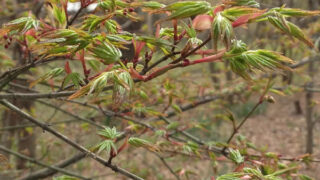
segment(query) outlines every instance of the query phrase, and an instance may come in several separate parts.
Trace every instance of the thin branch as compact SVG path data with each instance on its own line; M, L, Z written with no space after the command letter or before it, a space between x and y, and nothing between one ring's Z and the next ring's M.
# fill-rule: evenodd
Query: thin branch
M269 80L266 87L264 91L260 97L258 101L248 114L246 115L239 125L235 128L234 129L231 135L227 141L226 143L228 144L232 141L233 137L237 134L239 130L251 116L256 110L264 101L264 98L268 91L270 85L271 79L269 79ZM225 155L227 155L226 153L227 147L225 147L222 149L222 153Z
M130 178L137 180L142 180L142 178L123 169L114 165L108 163L108 161L102 158L96 154L86 149L86 148L71 140L69 138L62 134L49 127L45 124L35 119L31 116L20 109L9 102L5 100L0 100L0 103L6 107L10 109L26 119L42 128L42 129L47 131L49 132L58 138L62 140L71 146L80 151L87 154L88 156L107 167L108 167L114 171L119 173Z
M11 126L7 126L0 129L0 131L9 131L17 129L25 128L30 127L38 127L37 125L33 124L22 124L24 125ZM67 120L63 121L53 122L49 124L48 125L48 126L52 126L66 123L79 122L79 120L77 119L73 119L71 120Z
M233 131L233 132L227 141L227 144L229 144L233 138L238 132L239 130L251 116L255 111L262 103L264 101L260 101L259 99L259 102L255 104L255 105L251 110L245 117L241 122Z
M156 153L154 153L161 161L170 172L173 176L174 175L177 180L180 180L180 178L170 166L163 157Z
M103 125L98 124L93 121L82 117L74 114L63 109L59 107L53 105L44 101L39 100L35 101L45 105L46 106L53 108L63 113L76 119L78 119L82 121L90 124L102 129L105 128Z
M80 8L76 13L71 19L71 20L67 22L66 29L70 28L68 27L71 26L73 23L77 18L80 14L81 12L81 11L85 8L81 7Z
M63 91L65 92L61 92L43 93L5 93L0 93L0 99L30 99L47 98L53 98L64 97L69 96L75 93L77 91Z
M26 176L20 178L17 180L28 180L41 179L45 178L49 176L51 176L58 172L59 171L53 170L55 169L45 168L47 169L42 169L32 173ZM68 166L77 162L86 157L86 154L84 153L78 153L70 158L62 161L53 165L55 167L60 168L64 168Z
M169 58L182 52L173 52L169 54L165 56L164 56L157 61L151 65L147 69L143 70L142 74L144 74L148 72L155 67L161 63L165 61Z
M211 36L209 36L205 41L195 48L193 49L188 53L183 56L182 56L171 63L171 64L175 64L183 60L187 57L191 55L204 46L211 40Z
M41 169L29 175L18 179L19 180L30 180L46 178L46 177L54 175L57 171L50 169ZM76 163L81 160L87 156L87 154L81 152L74 155L70 158L57 163L53 166L63 168L75 163ZM125 133L124 132L121 136L116 139L116 142L118 142L125 138L128 135ZM91 179L93 179L92 176Z
M197 143L201 145L204 145L205 143L203 141L196 137L185 131L178 131L176 132L180 133L186 137ZM160 118L164 120L167 124L170 124L171 122L169 119L163 116L160 116Z
M13 155L25 160L27 160L33 163L41 166L46 167L52 170L54 170L61 173L75 177L86 180L88 180L91 178L87 178L75 173L68 171L64 169L53 166L48 165L37 160L24 155L17 152L12 151L1 145L0 146L0 150Z

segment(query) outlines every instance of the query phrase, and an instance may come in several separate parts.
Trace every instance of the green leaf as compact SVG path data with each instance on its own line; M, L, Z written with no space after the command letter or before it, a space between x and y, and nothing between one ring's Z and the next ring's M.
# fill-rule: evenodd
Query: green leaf
M80 84L84 84L84 82L81 78L80 74L76 72L71 72L73 73L68 74L65 79L62 85L62 87L64 87L71 81L76 88L79 88L80 86Z
M90 93L95 92L97 94L98 94L102 91L104 87L106 87L108 80L110 77L111 75L112 77L112 72L104 72L102 73L88 84L90 87L90 91L89 89L88 94L92 94Z
M241 180L240 177L246 174L242 173L230 173L228 174L222 175L217 178L216 180Z
M311 11L305 10L294 8L287 8L281 7L277 7L270 10L271 11L275 11L283 15L293 17L299 17L312 16L319 15L320 13L320 11Z
M36 20L31 17L23 17L19 18L9 22L9 23L4 24L4 29L8 29L12 31L15 30L19 32L20 33L24 33L28 31L28 30L33 28L37 30L40 23L40 22Z
M189 17L201 14L204 14L208 12L211 8L211 7L210 3L203 1L185 1L181 2L176 2L169 5L164 8L164 10L171 11L172 11L172 14L168 17L162 20L158 21L158 23L162 21L165 21L175 19L180 19Z
M284 16L278 13L275 13L276 16L270 16L268 17L268 21L274 26L283 32L298 39L306 44L311 47L314 47L314 45L311 40L307 37L299 27L292 23L287 21L286 20Z
M117 132L116 128L115 127L111 128L110 127L106 127L105 129L99 131L98 134L106 138L113 140L122 135L122 133Z
M255 177L263 179L263 175L260 170L249 168L244 168L243 171L248 174L251 175L255 176Z
M172 122L171 123L167 125L166 129L169 130L175 130L179 127L180 123L176 121Z
M182 111L179 105L178 105L174 103L174 104L171 105L172 108L178 113L182 113Z
M94 71L99 72L100 67L102 63L100 61L94 60L88 60L86 61L89 65Z
M126 71L122 71L124 72L116 73L114 74L115 78L113 79L115 80L113 92L113 97L114 103L116 103L118 104L122 102L127 98L129 94L128 92L132 92L134 84L132 79L130 73Z
M32 87L38 83L44 81L45 81L49 79L54 78L58 76L64 72L64 69L62 68L56 68L48 72L42 76L38 79L30 83L29 87L31 88Z
M255 8L248 7L242 6L237 6L233 7L226 9L220 13L224 14L222 15L232 20L233 21L237 19L239 17L245 15L249 15L251 14L264 12L265 11Z
M157 9L164 8L165 6L165 5L155 1L148 1L146 2L142 2L142 8L155 10Z
M159 151L159 149L154 145L150 142L146 140L135 137L131 137L128 139L128 143L133 146L137 147L141 147L146 148L152 151Z
M64 12L64 8L61 8L57 7L54 3L53 5L53 14L57 21L62 25L64 25L66 22L66 13Z
M233 0L231 3L232 5L237 6L249 6L259 8L260 6L260 4L254 0Z
M315 180L315 179L310 177L306 175L301 174L300 176L299 174L299 179L302 180Z
M87 48L90 52L91 51L94 56L98 58L103 59L103 62L106 64L111 64L119 60L122 55L121 51L116 47L113 45L109 43L107 43L103 41L103 42L98 43L94 43L92 46Z
M117 149L113 141L111 140L106 140L102 142L95 147L98 148L99 148L97 153L99 153L103 151L106 151L108 155L109 153L110 155L111 150L116 153L117 153Z
M236 163L239 164L244 162L244 157L241 155L239 150L236 150L230 149L230 159Z
M253 67L262 71L266 71L268 69L274 70L276 69L280 69L289 70L290 68L282 63L292 63L292 60L276 52L267 50L246 50L246 45L240 41L233 41L232 47L230 51L229 51L224 55L224 59L225 59L229 60L231 68L234 72L238 74L244 78L249 80L250 78L249 72Z
M218 47L218 42L221 41L222 41L228 49L231 43L231 38L232 38L234 34L232 25L230 21L219 13L217 13L212 24L211 32L213 40L213 47L216 51Z

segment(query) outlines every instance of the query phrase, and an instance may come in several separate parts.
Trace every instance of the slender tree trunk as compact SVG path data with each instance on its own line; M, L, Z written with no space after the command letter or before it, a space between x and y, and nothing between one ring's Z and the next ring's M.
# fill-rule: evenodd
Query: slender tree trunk
M306 86L306 113L305 115L307 127L306 142L306 153L308 153L312 154L313 152L313 144L314 146L313 137L313 111L314 111L312 99L313 99L313 92L308 90L313 88L314 67L315 64L314 61L311 61L308 67L308 72L311 79L311 80ZM317 58L316 56L315 58Z

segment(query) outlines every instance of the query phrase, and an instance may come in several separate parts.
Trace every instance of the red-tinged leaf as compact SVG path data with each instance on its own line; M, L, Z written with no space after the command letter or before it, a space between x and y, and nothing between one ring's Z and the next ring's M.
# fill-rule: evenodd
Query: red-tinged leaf
M193 28L199 31L201 31L206 30L211 28L213 20L213 17L209 15L199 15L194 18L196 19L194 19L192 24Z
M219 5L221 6L217 6L213 11L214 16L215 15L219 12L223 11L225 8L225 6L223 5Z
M235 27L237 27L245 24L249 22L249 21L254 19L262 15L263 14L265 13L263 12L259 12L257 13L249 14L241 16L233 22L232 21L232 26Z
M31 29L27 31L26 30L25 35L28 35L34 37L36 40L37 36L36 38L36 33L35 29Z
M250 161L254 164L261 165L265 164L263 162L255 160L252 160Z
M135 52L134 61L132 62L136 63L138 61L139 55L142 49L145 45L146 43L141 41L137 41L133 39L132 41L134 46Z
M241 164L237 166L237 168L233 171L236 172L241 172L245 166L244 162L243 164L242 162Z
M71 69L69 65L69 63L70 62L66 61L65 66L65 72L68 74L72 73Z
M185 169L181 169L179 173L179 176L183 176L185 174L186 170Z
M61 0L61 3L65 13L65 16L68 17L68 10L67 12L68 4L68 0Z
M252 179L252 177L248 175L245 175L240 178L240 179L244 180L248 180Z
M213 176L209 179L214 180L215 180L215 177Z
M143 76L138 73L135 69L132 68L134 67L131 67L129 73L130 71L130 75L133 76L131 77L137 79L142 80L142 81L146 79L146 76Z
M54 80L52 79L50 79L49 78L48 83L50 86L53 91L54 89Z
M90 70L87 69L84 56L84 50L81 50L78 54L77 52L78 57L82 64L84 75L87 76L90 74Z
M128 145L128 137L127 137L124 142L119 148L117 152L117 154L118 154L125 149Z
M160 37L160 33L161 25L159 24L156 25L156 30L155 37L158 38Z
M84 86L76 92L70 96L69 95L68 100L71 100L84 95L88 93L90 89L90 84L89 84L85 86Z
M221 157L217 157L216 160L219 161L224 161L228 159L224 156L219 156Z

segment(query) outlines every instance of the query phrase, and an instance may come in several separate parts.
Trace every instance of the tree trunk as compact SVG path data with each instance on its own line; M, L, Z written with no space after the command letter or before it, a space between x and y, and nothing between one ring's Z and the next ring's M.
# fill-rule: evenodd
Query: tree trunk
M311 61L308 67L308 72L311 79L311 80L306 86L306 116L305 114L307 126L306 143L306 153L308 153L312 154L313 152L313 144L314 146L313 137L313 111L314 111L312 99L313 99L313 92L308 90L308 89L312 89L313 85L314 69L315 62ZM318 57L313 57L316 58Z

